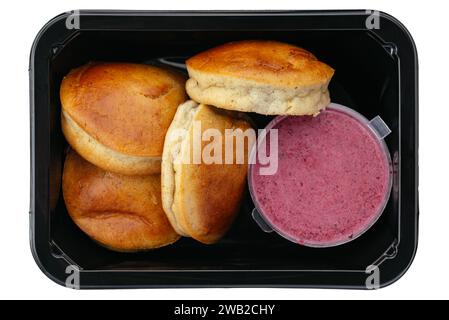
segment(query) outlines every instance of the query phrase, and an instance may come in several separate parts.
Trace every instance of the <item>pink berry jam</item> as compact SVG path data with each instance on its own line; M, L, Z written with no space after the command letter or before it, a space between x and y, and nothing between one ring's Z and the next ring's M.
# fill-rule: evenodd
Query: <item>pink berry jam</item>
M386 149L367 125L351 115L338 109L331 108L323 111L316 117L300 116L279 117L272 121L273 129L278 129L278 171L273 175L260 175L261 164L257 162L251 167L250 178L252 196L256 206L264 218L278 233L295 242L306 245L321 247L342 244L358 236L369 228L378 218L384 207L390 191L390 164ZM266 143L270 143L268 135Z

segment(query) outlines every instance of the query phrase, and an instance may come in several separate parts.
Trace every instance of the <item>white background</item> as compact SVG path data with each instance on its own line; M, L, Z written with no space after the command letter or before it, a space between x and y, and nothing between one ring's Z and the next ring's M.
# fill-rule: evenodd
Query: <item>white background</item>
M2 1L1 29L0 70L1 91L0 102L0 137L1 141L0 176L0 298L78 298L183 299L216 299L265 298L294 299L327 298L347 299L351 298L370 299L413 298L449 298L448 287L449 244L448 165L448 125L449 108L447 96L448 88L448 13L443 6L446 1L394 1L388 0L366 1L297 1L268 0L240 1L170 1L103 1L90 0L74 1L15 1ZM408 28L415 40L418 49L420 73L419 79L420 101L420 238L416 259L405 276L392 286L376 291L273 289L216 289L76 291L60 287L45 277L36 265L30 253L28 212L29 208L29 100L28 75L29 53L35 35L46 22L57 14L74 9L301 9L374 9L384 11L396 17Z

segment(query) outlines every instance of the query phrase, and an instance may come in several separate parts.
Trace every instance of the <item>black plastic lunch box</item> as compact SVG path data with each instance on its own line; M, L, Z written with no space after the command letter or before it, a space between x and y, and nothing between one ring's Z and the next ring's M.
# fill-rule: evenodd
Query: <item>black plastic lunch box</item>
M365 288L374 266L378 267L380 287L390 284L402 276L410 265L416 252L418 237L418 70L417 53L411 36L401 23L387 14L371 10L347 11L232 11L226 12L92 11L82 10L61 14L46 24L38 34L32 47L30 61L31 141L31 185L30 232L32 253L38 265L47 276L59 284L65 285L73 270L78 270L79 288L211 287L278 287ZM340 246L328 248L309 248L292 243L273 233L263 233L252 219L251 212L254 206L247 192L241 211L228 234L217 244L205 245L185 237L173 245L156 250L138 253L119 253L108 250L91 241L69 218L62 198L61 179L64 158L67 145L60 128L60 111L59 88L62 78L73 68L91 61L123 61L168 64L181 67L185 58L217 45L243 39L265 39L282 41L304 47L337 71L330 84L331 100L354 109L370 119L379 114L393 132L386 139L393 163L393 188L386 208L378 222L360 238ZM272 118L253 114L253 120L262 128Z

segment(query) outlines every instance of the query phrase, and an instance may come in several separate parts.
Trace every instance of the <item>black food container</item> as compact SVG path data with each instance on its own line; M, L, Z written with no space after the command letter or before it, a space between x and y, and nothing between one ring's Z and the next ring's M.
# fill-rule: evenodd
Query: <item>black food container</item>
M30 226L31 248L37 264L48 277L60 284L78 288L212 287L282 287L369 288L386 286L402 276L413 260L417 246L418 214L418 88L417 53L411 36L401 23L389 15L375 11L356 11L170 12L138 11L75 11L61 14L46 24L37 36L31 50L30 65L31 137L31 189ZM71 69L91 61L126 61L144 63L169 64L180 69L185 58L217 45L242 39L267 39L287 42L306 48L337 71L329 87L332 101L353 108L368 118L380 115L393 132L385 139L393 161L393 188L388 204L379 221L360 238L341 246L321 249L302 247L273 234L263 233L250 217L254 204L247 193L238 217L230 231L219 243L207 246L186 237L168 247L141 253L119 253L110 251L96 244L80 231L68 216L61 193L61 179L64 156L67 145L61 131L59 119L60 112L59 89L62 78ZM269 122L270 117L252 115L260 128ZM372 281L376 275L379 282Z

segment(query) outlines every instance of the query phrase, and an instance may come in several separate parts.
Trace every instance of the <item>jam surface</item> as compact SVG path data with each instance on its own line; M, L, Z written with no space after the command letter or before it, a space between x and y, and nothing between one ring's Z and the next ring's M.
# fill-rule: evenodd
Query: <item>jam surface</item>
M327 109L315 117L305 116L287 117L275 124L273 128L278 130L278 169L275 175L259 175L260 162L255 164L250 177L251 181L253 197L261 213L276 230L293 241L302 244L321 246L333 245L347 241L361 233L371 225L377 218L389 190L389 163L382 146L369 128L350 115L334 109Z

